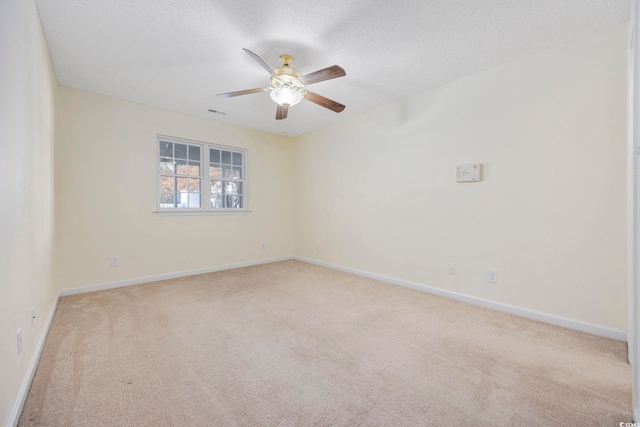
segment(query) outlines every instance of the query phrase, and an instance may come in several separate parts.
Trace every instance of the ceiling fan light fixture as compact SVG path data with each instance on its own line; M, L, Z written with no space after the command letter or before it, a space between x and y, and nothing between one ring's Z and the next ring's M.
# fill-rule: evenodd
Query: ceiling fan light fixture
M342 67L335 65L304 75L289 66L294 58L290 55L284 54L280 56L281 67L273 69L260 57L247 49L244 49L254 60L270 74L270 82L272 86L218 94L216 96L228 98L262 92L269 91L272 100L278 104L276 111L276 120L282 120L287 118L288 108L299 103L303 98L322 107L326 108L337 113L341 112L345 109L344 105L304 89L309 85L347 75Z
M282 106L290 107L297 104L302 100L303 96L298 90L287 85L282 85L284 86L278 87L271 91L270 95L274 102Z

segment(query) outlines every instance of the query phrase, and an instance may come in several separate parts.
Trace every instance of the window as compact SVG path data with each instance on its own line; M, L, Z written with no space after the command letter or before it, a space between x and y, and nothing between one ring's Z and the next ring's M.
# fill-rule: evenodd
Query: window
M159 211L231 211L246 210L245 180L246 172L245 166L246 152L243 150L226 147L162 137L158 137L158 162L159 192L158 203Z

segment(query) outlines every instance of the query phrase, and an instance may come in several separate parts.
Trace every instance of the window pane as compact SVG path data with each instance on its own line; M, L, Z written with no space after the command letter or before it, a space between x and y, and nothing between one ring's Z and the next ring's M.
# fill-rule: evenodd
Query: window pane
M172 193L161 193L160 198L160 207L163 208L171 208L175 207L174 202L174 194Z
M183 144L177 144L176 142L175 147L175 156L176 158L187 159L187 145Z
M221 194L222 190L222 181L211 180L211 193L212 195L217 194Z
M185 160L176 160L175 162L176 174L184 175L188 175L187 161Z
M239 194L240 189L241 187L237 184L241 184L241 183L230 181L226 181L228 182L224 182L225 195L226 194L233 194L231 195Z
M232 164L238 166L242 166L242 153L235 153L234 151L233 156L233 160Z
M220 178L221 176L221 169L220 165L211 165L210 168L210 172L209 176L213 178Z
M243 197L241 196L235 196L234 201L234 208L241 209L243 208Z
M199 208L200 206L200 193L197 193L191 192L189 193L188 194L188 199L189 207L192 208Z
M169 158L161 158L160 161L160 172L163 173L173 173L174 171L173 159Z
M177 184L177 191L188 191L189 187L189 179L187 178L176 178Z
M196 146L189 146L188 149L188 155L190 160L200 160L200 147Z
M224 166L223 164L222 169L222 178L225 179L232 179L232 168L228 166Z
M181 192L175 194L175 207L180 208L187 208L188 206L188 192Z
M230 168L226 169L225 170L223 166L224 176L224 178L229 179L240 179L240 171L235 168Z
M169 142L161 141L158 143L160 144L160 148L159 152L161 157L173 157L173 143Z
M211 189L210 208L222 208L222 198L221 194L222 188L222 181L211 180L210 185L211 185Z
M241 196L233 195L225 195L224 197L223 195L222 206L224 208L241 208L242 206L242 198Z
M200 175L200 163L198 162L189 161L188 172L189 175Z
M161 175L160 183L161 187L160 191L164 193L164 192L168 192L172 193L176 190L175 189L174 177L162 176Z
M222 151L221 154L221 163L226 164L231 164L231 155L232 153L228 151Z
M212 149L210 151L210 162L213 163L220 163L220 157L221 155L220 150Z
M233 171L232 175L233 179L242 179L242 168L240 167L233 167Z
M189 191L192 192L200 192L200 179L189 179Z

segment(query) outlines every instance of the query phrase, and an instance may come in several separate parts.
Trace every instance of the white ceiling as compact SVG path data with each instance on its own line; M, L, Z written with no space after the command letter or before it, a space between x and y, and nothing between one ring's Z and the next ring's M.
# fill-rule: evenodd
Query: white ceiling
M513 59L625 21L629 15L629 0L323 0L282 0L276 1L240 0L36 0L59 84L274 133L293 136L326 126L405 97L489 68ZM255 52L274 68L280 65L278 58L284 52L295 57L292 65L304 74L335 64L344 67L348 76L315 84L310 90L346 105L346 109L338 114L306 101L292 107L286 121L275 121L276 105L265 92L232 98L216 98L216 93L268 86L268 73L244 52L243 47ZM226 116L210 113L209 108L226 112Z

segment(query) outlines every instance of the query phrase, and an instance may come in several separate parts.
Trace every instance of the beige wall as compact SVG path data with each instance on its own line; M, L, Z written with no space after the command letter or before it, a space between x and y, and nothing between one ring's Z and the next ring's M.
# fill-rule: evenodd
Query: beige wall
M57 104L57 122L55 160L56 186L56 258L55 281L60 289L226 265L292 255L292 152L290 139L228 125L218 122L60 86ZM247 149L249 202L250 214L195 216L159 216L154 213L157 199L156 138L158 134ZM111 268L109 261L110 256L120 256L120 267ZM266 249L261 251L260 242L266 242Z
M611 328L626 330L625 196L626 56L627 25L623 24L492 69L298 138L295 145L295 253L299 256L370 272ZM483 162L485 175L482 183L455 183L456 164ZM499 270L499 284L489 284L486 279L487 268ZM448 275L448 263L457 263L457 276Z
M45 320L52 310L56 293L51 278L51 267L53 232L53 180L54 96L57 85L34 1L12 0L1 0L0 6L0 198L2 205L0 212L0 426L7 423L31 361L38 341L42 337ZM23 353L17 356L16 333L19 327L23 329ZM35 308L36 317L32 326L31 307Z

